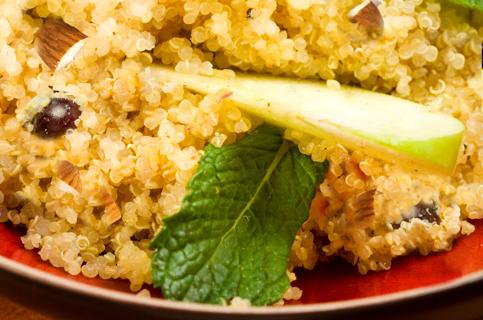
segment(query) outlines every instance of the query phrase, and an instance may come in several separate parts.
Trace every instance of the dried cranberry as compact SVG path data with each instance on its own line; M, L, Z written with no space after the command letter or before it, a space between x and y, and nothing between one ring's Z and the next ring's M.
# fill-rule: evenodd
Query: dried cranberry
M34 133L43 138L53 138L65 134L68 129L75 129L76 127L75 121L78 119L81 114L79 105L73 101L67 98L53 98L48 105L43 108L32 120L34 128Z

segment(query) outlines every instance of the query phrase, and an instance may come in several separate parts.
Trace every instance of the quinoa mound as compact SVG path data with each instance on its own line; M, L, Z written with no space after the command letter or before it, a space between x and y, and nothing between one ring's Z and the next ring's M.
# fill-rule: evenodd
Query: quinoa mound
M162 225L162 218L177 213L189 180L207 143L219 146L233 142L262 122L239 110L235 104L215 96L195 94L149 71L149 66L156 63L170 65L180 72L233 77L236 70L327 80L329 87L339 88L341 84L355 85L405 98L457 117L467 126L455 173L447 176L411 171L293 130L286 130L285 136L298 144L300 150L316 161L330 160L330 169L317 194L319 205L312 208L309 218L298 232L291 254L289 267L313 268L317 262L339 255L356 265L361 273L389 269L393 258L416 251L422 254L450 249L454 239L475 230L469 219L483 219L483 72L481 68L483 29L481 22L468 20L469 10L429 0L383 1L378 8L384 21L384 31L376 36L346 15L360 2L352 0L270 0L266 1L170 0L111 0L95 1L61 0L0 1L0 221L27 226L22 241L27 249L38 249L41 258L71 274L108 279L128 279L134 292L151 282L150 241ZM38 54L35 36L45 18L61 19L87 36L84 46L69 67L52 72ZM24 122L32 113L32 99L49 95L53 91L78 98L81 112L73 127L56 139L46 139L35 134L35 128ZM361 222L353 207L356 199L366 192L374 195L374 214ZM284 299L300 299L301 289L290 288ZM70 162L69 172L64 175L57 170L61 161ZM78 191L65 182L78 182ZM108 211L110 219L103 218Z

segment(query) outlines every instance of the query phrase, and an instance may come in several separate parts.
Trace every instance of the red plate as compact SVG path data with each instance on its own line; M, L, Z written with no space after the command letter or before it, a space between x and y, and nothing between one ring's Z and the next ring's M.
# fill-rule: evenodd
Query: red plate
M469 236L458 239L451 251L430 255L426 257L415 255L395 259L391 270L382 272L374 272L364 276L358 274L356 269L343 261L337 261L319 266L315 271L298 270L297 274L299 279L294 283L304 291L301 301L291 304L304 304L279 308L261 308L246 310L235 310L211 306L171 302L158 299L141 299L129 294L119 294L98 288L110 289L120 292L129 292L127 281L91 279L80 276L71 276L41 260L36 252L25 250L20 240L20 231L0 223L0 255L8 259L0 258L0 282L8 282L10 286L0 285L0 293L9 294L27 303L25 288L36 285L39 292L34 294L44 294L56 302L59 298L59 292L65 293L65 306L79 306L78 296L83 296L83 302L90 301L87 307L96 305L95 310L99 310L99 302L105 303L104 312L108 305L114 304L111 311L119 318L128 315L130 311L141 314L147 310L145 318L165 318L190 316L194 318L204 319L223 318L229 314L231 318L255 319L261 317L284 319L292 318L295 314L297 319L310 318L315 315L321 319L325 316L333 316L335 312L341 315L363 315L370 309L392 304L410 301L414 307L416 299L420 302L427 296L439 294L453 290L453 298L456 289L467 288L457 294L467 302L475 300L476 304L468 305L468 309L473 307L472 316L483 316L483 220L471 222L476 225L476 230ZM465 308L460 300L452 311L459 312ZM43 298L36 306L44 307L51 305ZM51 306L49 312L67 312L58 307L54 311ZM65 278L88 285L77 285ZM127 306L129 310L125 310L120 314L115 313ZM447 304L461 299L451 298ZM390 318L397 318L397 314L393 314ZM40 271L31 272L33 268ZM471 292L471 296L463 296Z

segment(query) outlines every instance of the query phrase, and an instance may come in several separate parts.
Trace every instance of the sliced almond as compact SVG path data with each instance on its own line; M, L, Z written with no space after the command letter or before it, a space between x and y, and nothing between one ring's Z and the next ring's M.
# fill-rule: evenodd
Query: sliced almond
M122 216L121 211L119 207L114 200L107 190L103 187L101 190L101 201L104 206L105 206L104 213L101 219L108 225L111 225L120 220Z
M67 67L73 60L84 44L84 40L87 36L75 28L67 24L61 20L51 19L47 19L40 28L37 36L38 38L38 52L43 61L48 65L50 69L57 71Z
M120 220L122 216L121 211L117 204L114 202L105 207L105 212L102 218L105 221L107 225L111 225Z
M349 12L348 16L351 22L357 23L363 27L368 33L373 34L379 36L383 34L384 28L384 21L382 16L377 6L380 2L373 0L365 0L355 7Z
M68 161L64 160L59 161L57 168L59 177L59 178L77 191L77 192L81 193L82 189L79 170L78 167L77 167Z
M372 189L358 195L355 200L354 206L355 210L355 222L362 222L367 220L375 215L374 204L374 200L376 192L376 189Z
M351 198L347 204L346 211L347 209L347 220L348 226L358 229L362 227L367 226L372 219L375 215L375 201L376 189L371 189L361 193Z

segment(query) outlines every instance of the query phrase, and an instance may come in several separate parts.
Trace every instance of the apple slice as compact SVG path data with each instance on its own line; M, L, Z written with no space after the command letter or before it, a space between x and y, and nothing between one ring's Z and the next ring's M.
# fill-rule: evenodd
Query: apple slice
M295 129L323 139L329 139L352 149L360 150L372 156L389 161L395 161L415 169L428 169L435 172L451 174L454 168L464 132L464 126L459 120L442 113L429 112L419 104L392 96L353 87L343 86L339 89L329 89L324 82L248 74L239 74L234 78L229 79L180 73L166 67L156 66L150 71L161 74L167 79L181 83L192 91L205 94L215 93L223 89L233 92L227 99L237 103L240 108L273 124L282 127Z

